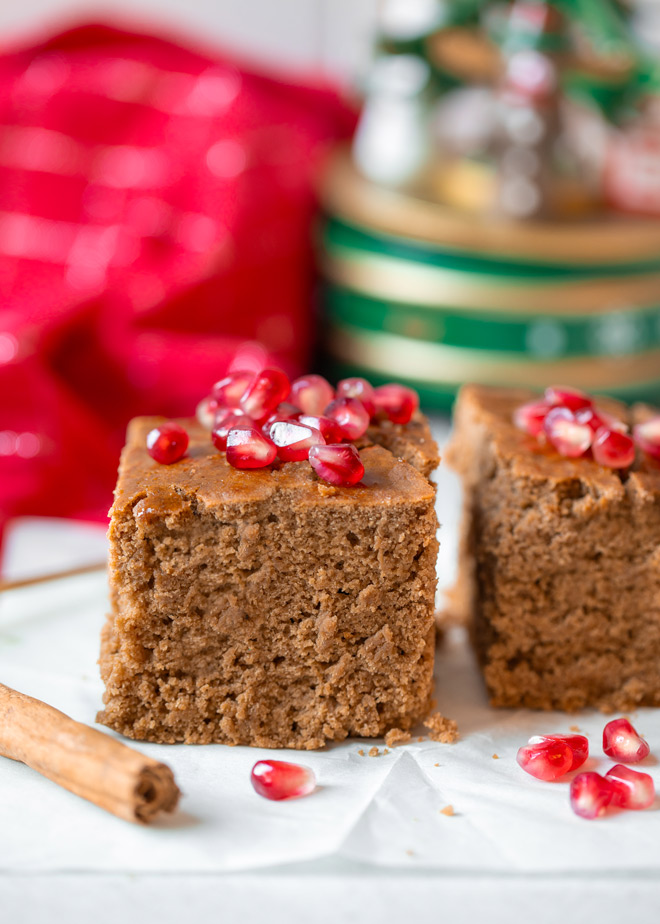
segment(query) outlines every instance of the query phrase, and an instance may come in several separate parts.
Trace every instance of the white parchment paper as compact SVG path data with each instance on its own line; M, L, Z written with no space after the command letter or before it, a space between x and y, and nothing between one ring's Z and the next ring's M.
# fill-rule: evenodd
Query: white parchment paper
M357 860L381 867L426 868L460 872L660 872L660 812L621 813L592 822L577 818L569 808L567 783L544 784L523 773L514 761L517 748L535 733L568 731L576 723L591 739L590 767L603 771L611 764L602 753L600 738L606 718L592 711L574 716L490 709L466 640L458 632L450 637L438 656L436 694L441 711L458 720L462 738L454 745L415 742L383 754L383 741L353 741L318 752L267 751L248 748L136 745L139 749L171 765L184 795L178 815L147 829L131 826L62 790L23 765L0 759L0 871L209 872L248 870L329 857ZM93 724L103 691L97 673L98 638L106 609L105 577L90 575L4 594L0 599L0 681L48 702L80 721ZM294 759L314 768L320 788L306 799L271 804L254 793L249 782L250 767L261 757ZM652 753L660 755L660 711L640 710L633 720L650 742ZM653 756L641 766L660 784L660 772ZM375 743L381 748L378 757L359 756ZM450 818L439 811L450 803L456 812Z

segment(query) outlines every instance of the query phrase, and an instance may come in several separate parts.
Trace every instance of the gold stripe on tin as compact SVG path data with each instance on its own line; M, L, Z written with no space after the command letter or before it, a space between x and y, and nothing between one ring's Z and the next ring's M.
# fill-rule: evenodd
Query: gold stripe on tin
M563 382L589 390L605 390L657 381L660 374L660 349L622 356L575 357L559 360L520 360L516 354L451 347L378 332L365 333L349 326L331 326L327 333L327 349L338 359L393 378L400 377L429 383L451 385L472 381L492 385L514 385L541 388L552 382Z
M531 285L525 282L511 284L511 277L468 274L463 271L431 267L398 258L360 252L333 246L320 254L321 268L325 276L334 283L369 297L427 308L453 308L553 316L602 314L646 307L660 306L660 274L626 279L612 278L607 280L542 282Z
M379 232L474 253L488 253L510 258L518 257L538 263L546 262L594 265L636 263L660 258L660 221L607 213L584 220L563 222L509 221L500 218L469 215L411 195L382 187L364 179L353 165L349 148L343 144L330 159L320 186L321 199L327 210L345 220Z

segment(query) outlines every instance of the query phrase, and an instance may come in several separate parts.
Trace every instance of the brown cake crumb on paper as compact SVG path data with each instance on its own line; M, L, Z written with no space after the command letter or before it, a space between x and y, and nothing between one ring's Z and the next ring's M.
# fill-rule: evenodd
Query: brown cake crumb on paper
M363 749L359 749L357 753L358 753L359 756L364 757L365 755L365 753Z
M375 746L374 746L369 750L368 755L370 757L374 757L378 756L379 752L379 748Z
M410 742L411 738L411 733L398 728L392 728L385 736L385 743L388 748L393 748Z
M454 816L455 813L452 805L450 804L440 810L440 813L444 815L449 817Z
M453 743L458 739L459 735L457 722L444 716L440 713L436 712L423 721L425 727L429 729L429 738L434 741L448 744Z
M496 753L495 752L492 756L492 759L499 759L499 755Z

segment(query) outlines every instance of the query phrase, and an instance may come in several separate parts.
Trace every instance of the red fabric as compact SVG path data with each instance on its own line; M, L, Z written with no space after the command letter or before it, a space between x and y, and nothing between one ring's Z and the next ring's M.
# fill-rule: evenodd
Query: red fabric
M136 413L186 414L225 372L240 342L260 339L273 362L292 374L305 366L311 336L311 233L314 172L327 145L352 130L353 117L332 92L281 83L157 38L87 25L0 59L0 521L18 513L104 515L108 505L125 424Z

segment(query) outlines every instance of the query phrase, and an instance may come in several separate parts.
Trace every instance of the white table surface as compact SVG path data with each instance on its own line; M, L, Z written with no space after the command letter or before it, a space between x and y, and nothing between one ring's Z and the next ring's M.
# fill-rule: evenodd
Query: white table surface
M576 721L596 745L605 719L591 712L572 717L490 709L465 640L455 635L439 654L437 692L441 709L458 720L462 739L453 746L418 741L373 759L356 755L363 742L351 742L314 755L245 749L138 746L172 765L185 793L179 816L150 830L132 827L71 796L22 765L0 760L0 921L14 924L58 921L133 922L212 918L240 922L324 922L401 920L406 915L416 922L471 921L483 916L492 924L514 921L658 921L660 917L660 812L623 813L591 823L575 818L568 807L566 784L541 784L515 766L515 750L534 731L563 731ZM4 594L0 600L0 680L40 697L92 725L101 694L96 665L98 631L106 609L104 576L90 575ZM5 545L3 577L18 577L98 560L106 551L102 527L36 519L16 522ZM320 791L296 803L267 803L253 794L246 781L250 765L261 756L287 757L314 766ZM455 478L442 470L438 495L442 549L439 566L440 587L450 586L454 573L459 494ZM660 713L642 709L634 718L660 755ZM594 768L605 772L604 758L593 743ZM660 782L660 772L653 757L644 768ZM454 804L454 818L439 815L440 806ZM441 420L436 426L441 441L448 430Z

